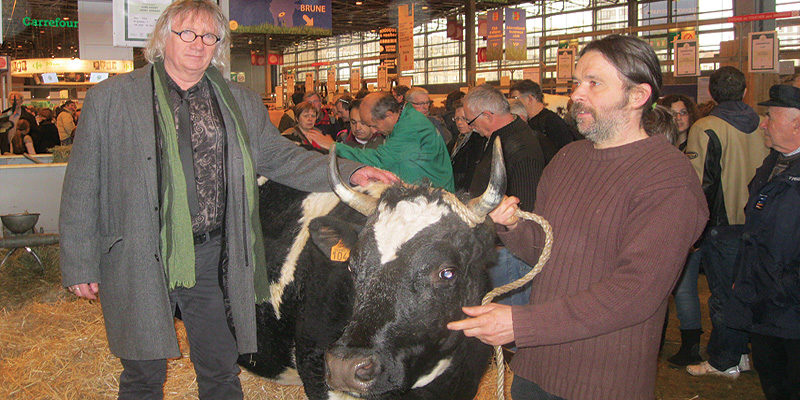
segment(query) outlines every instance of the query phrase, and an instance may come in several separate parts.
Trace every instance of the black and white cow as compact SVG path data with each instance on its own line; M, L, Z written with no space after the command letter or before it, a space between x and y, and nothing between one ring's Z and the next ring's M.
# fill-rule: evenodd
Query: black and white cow
M271 182L261 188L261 215L269 263L272 301L257 306L259 353L240 356L240 364L259 375L291 384L295 368L310 399L340 399L353 397L376 399L473 399L492 350L474 338L446 329L447 322L465 318L460 307L478 305L489 287L485 269L496 261L493 224L484 216L499 203L505 190L505 169L498 140L494 149L495 166L487 192L467 205L448 192L423 185L372 185L373 193L354 191L338 176L335 157L331 157L330 176L335 193L303 193Z

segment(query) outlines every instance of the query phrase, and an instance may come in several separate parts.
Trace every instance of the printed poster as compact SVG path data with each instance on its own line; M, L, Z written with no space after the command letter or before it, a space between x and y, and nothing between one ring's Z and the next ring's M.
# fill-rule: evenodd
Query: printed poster
M525 10L520 8L505 8L505 32L506 60L522 61L527 60L526 16Z
M767 31L765 32L754 32L749 34L750 54L749 72L762 72L779 73L778 51L779 45L777 31Z
M500 10L491 10L487 12L487 27L488 31L487 44L487 54L486 61L498 61L503 59L503 20Z
M681 40L676 40L674 43L674 76L679 77L700 76L699 48L697 39Z
M173 0L113 0L112 16L113 42L113 46L130 47L144 47L155 26L157 19Z
M314 35L332 35L332 21L331 0L229 0L229 9L230 29L235 33L248 33Z
M360 68L352 68L350 74L350 91L354 94L359 91L361 87Z
M558 49L557 60L557 79L564 79L568 80L573 78L573 71L575 64L575 50L572 48L565 48L561 49Z

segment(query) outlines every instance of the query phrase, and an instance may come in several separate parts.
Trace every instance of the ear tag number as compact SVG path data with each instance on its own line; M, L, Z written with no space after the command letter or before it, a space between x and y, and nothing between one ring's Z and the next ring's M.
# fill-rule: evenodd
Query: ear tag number
M338 243L331 247L331 251L330 258L332 261L343 262L348 261L350 254L350 249L344 245L341 238Z

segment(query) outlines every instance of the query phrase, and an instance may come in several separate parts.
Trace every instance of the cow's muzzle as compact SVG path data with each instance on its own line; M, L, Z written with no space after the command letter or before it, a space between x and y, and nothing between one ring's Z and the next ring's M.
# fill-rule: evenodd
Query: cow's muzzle
M376 356L370 355L365 356L351 354L345 355L341 355L333 349L325 353L326 367L326 381L328 385L332 390L356 394L366 394L369 390L372 384L382 372L382 368L380 362Z

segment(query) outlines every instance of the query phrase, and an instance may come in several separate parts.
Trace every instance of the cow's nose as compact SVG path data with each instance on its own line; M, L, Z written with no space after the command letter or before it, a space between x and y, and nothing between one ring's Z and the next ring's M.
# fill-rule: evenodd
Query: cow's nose
M333 390L346 392L361 393L366 393L371 385L380 373L381 367L378 360L372 356L360 357L342 357L329 351L325 356L327 368L326 375L326 380L328 384Z

